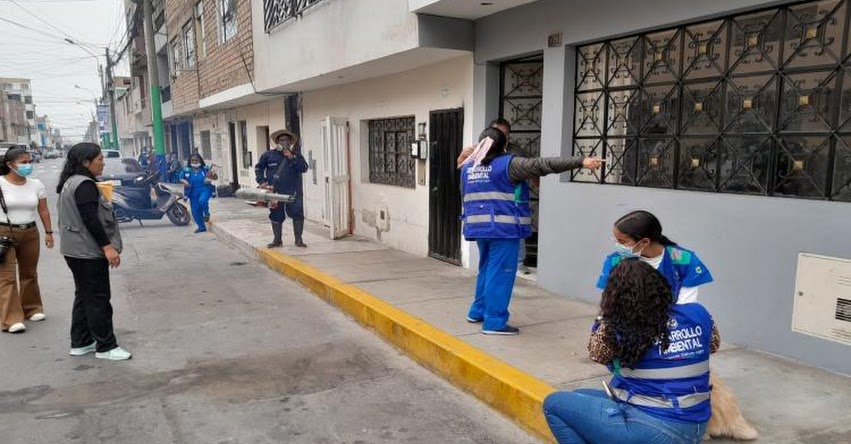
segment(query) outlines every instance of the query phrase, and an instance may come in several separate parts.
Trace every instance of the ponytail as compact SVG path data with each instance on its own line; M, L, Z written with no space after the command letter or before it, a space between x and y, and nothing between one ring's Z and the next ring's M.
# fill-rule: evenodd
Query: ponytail
M638 210L627 214L616 221L614 225L617 230L627 235L631 238L636 241L647 238L664 246L674 246L678 244L665 236L662 232L662 226L657 217L648 211Z

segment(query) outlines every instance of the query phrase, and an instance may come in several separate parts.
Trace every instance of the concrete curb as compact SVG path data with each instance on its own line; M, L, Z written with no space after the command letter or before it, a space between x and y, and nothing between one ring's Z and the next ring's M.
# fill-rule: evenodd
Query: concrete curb
M553 387L532 376L397 308L355 286L346 283L293 257L270 249L255 248L253 254L270 268L300 283L323 300L339 308L363 325L368 327L410 356L416 361L456 386L472 394L511 419L522 428L546 442L555 443L542 411L542 404L547 395L555 391ZM245 252L244 243L232 235L214 227L213 232L231 244Z

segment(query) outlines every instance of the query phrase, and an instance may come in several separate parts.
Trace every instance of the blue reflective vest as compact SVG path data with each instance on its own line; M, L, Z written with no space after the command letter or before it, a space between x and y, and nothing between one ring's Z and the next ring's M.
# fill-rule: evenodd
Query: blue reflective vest
M510 180L508 167L514 156L509 153L496 158L488 165L481 164L476 167L469 163L462 168L461 175L463 206L464 235L467 240L484 239L514 239L527 238L532 235L531 216L531 209L529 205L529 188L527 182L514 183Z
M711 414L709 375L709 361L713 322L710 314L702 305L694 303L671 306L668 328L669 346L663 351L661 344L652 345L633 369L620 366L617 360L608 367L613 374L611 382L616 397L654 416L682 421L697 422L707 422Z
M712 282L713 278L710 272L694 252L675 245L665 247L662 261L657 270L666 278L672 289L672 293L678 298L681 287L695 287ZM597 288L601 290L605 289L606 283L611 272L623 259L618 253L611 253L604 261L601 273L597 282Z

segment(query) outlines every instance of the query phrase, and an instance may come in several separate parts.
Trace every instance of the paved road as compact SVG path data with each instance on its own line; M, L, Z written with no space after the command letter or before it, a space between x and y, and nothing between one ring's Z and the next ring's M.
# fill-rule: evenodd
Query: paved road
M191 228L177 228L166 221L124 226L125 248L122 267L114 273L112 285L118 343L135 354L130 362L105 362L90 356L74 358L67 355L72 281L63 260L55 250L44 254L39 267L48 321L28 324L28 331L21 335L1 334L0 443L17 443L215 443L429 443L528 443L537 441L477 401L445 383L304 290L227 248L210 234L193 235ZM62 160L39 163L36 175L52 191Z

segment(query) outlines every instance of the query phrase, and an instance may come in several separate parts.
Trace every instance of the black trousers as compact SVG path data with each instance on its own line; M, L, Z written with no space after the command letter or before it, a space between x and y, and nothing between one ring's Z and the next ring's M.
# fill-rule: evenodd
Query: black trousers
M72 313L71 338L72 349L87 346L96 340L98 352L106 352L118 346L113 330L113 310L110 302L111 296L109 273L109 265L107 259L80 259L65 256L65 259L73 275L75 286L75 296Z

